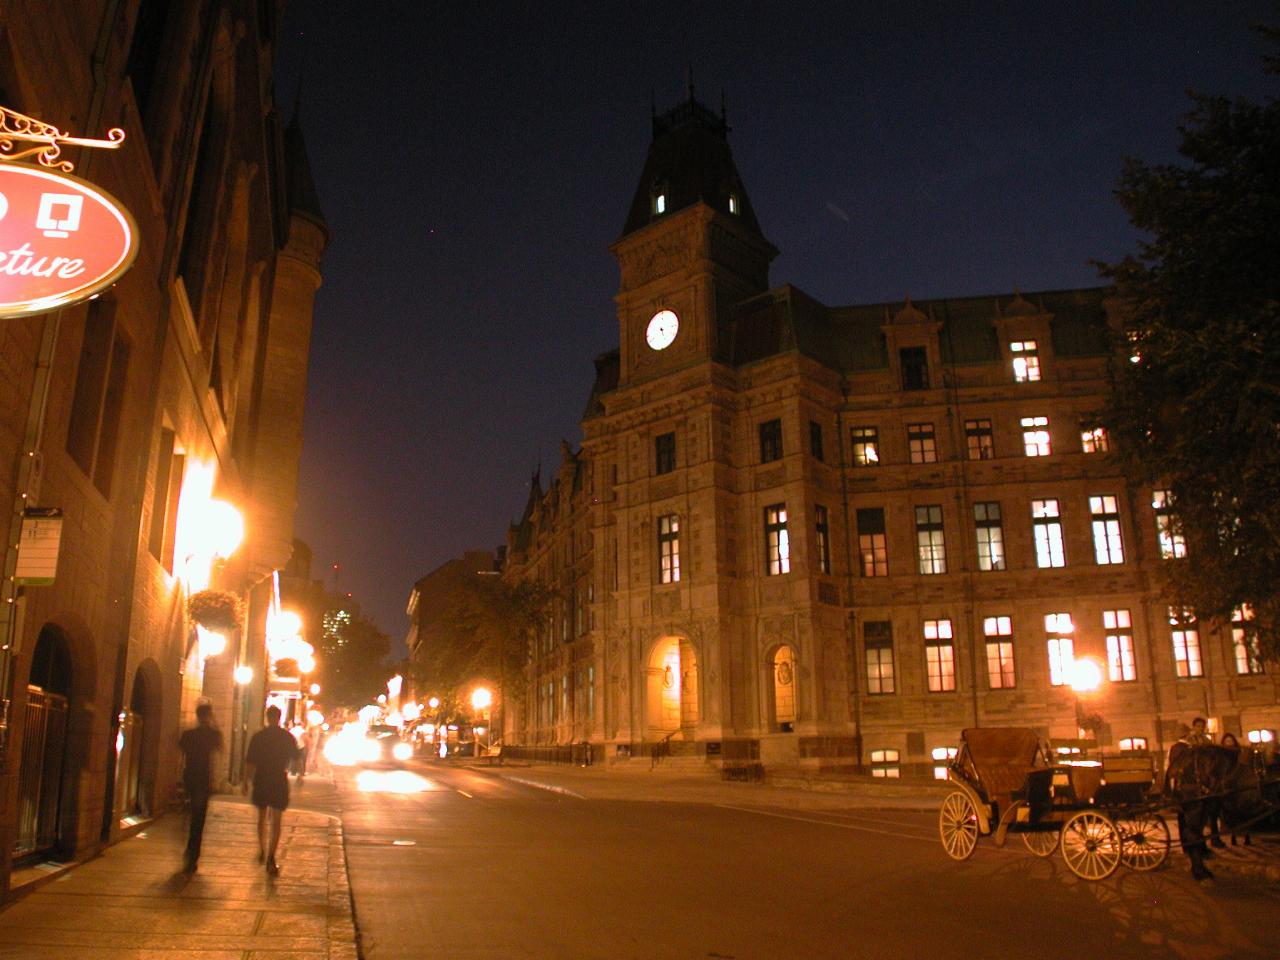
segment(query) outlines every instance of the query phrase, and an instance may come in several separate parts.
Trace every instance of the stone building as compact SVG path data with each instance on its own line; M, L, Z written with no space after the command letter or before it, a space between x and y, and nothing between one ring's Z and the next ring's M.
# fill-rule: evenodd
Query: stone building
M725 121L692 98L654 121L652 143L615 252L619 265L619 348L597 359L579 450L566 449L559 473L544 494L538 487L509 537L507 576L553 583L562 599L530 659L526 711L507 743L593 742L610 759L659 748L717 761L867 770L884 777L934 774L970 725L1028 725L1062 740L1093 736L1108 747L1164 750L1193 715L1262 741L1280 727L1275 681L1231 624L1198 623L1157 596L1158 567L1186 554L1171 528L1162 491L1127 486L1100 423L1117 306L1102 289L1032 292L890 304L827 306L789 285L770 287L768 266L776 251L765 237L731 155ZM1070 683L1081 660L1091 660L1103 676L1096 692L1078 694Z
M13 518L29 505L62 508L64 522L55 583L16 589L12 578L17 526L6 525L3 632L0 686L6 724L0 754L0 897L41 857L82 858L113 841L174 800L177 738L201 697L211 700L229 747L222 775L234 775L246 732L260 721L264 618L274 572L289 561L313 302L326 235L297 123L286 129L272 100L275 40L282 4L236 0L177 5L160 0L6 0L0 3L0 104L78 135L97 136L116 126L128 134L119 151L69 149L77 173L118 197L136 219L141 251L131 270L100 298L51 313L0 321L0 498ZM186 599L208 585L246 600L248 616L220 653L187 622ZM246 537L230 557L216 557L207 530L212 500L232 504L243 518ZM250 666L256 678L247 686L232 683L236 666Z

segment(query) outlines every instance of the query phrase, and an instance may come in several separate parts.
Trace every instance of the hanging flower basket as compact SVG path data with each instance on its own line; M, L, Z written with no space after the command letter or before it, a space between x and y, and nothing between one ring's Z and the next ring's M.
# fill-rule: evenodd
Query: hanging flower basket
M240 600L234 593L210 589L198 592L190 597L187 604L187 612L190 619L207 630L225 634L234 631L240 627L243 622L243 610Z

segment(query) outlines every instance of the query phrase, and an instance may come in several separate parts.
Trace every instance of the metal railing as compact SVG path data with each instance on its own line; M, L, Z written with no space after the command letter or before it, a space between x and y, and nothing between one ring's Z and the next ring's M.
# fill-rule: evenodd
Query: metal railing
M678 729L670 732L661 739L653 744L650 751L651 761L651 769L655 768L663 759L671 755L671 742L673 737L681 731Z

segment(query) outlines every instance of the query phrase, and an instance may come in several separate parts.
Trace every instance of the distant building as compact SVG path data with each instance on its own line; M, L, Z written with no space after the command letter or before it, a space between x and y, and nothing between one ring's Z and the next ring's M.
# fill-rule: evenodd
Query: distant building
M508 717L507 744L594 742L610 758L650 750L665 739L676 752L711 760L869 770L878 776L934 775L969 725L1026 725L1062 739L1094 734L1107 747L1165 749L1193 714L1212 716L1218 727L1264 740L1280 726L1275 681L1231 624L1202 623L1162 602L1154 590L1158 566L1184 556L1160 490L1128 487L1100 424L1117 306L1103 289L1031 292L889 304L828 307L790 285L769 286L769 264L777 252L765 237L731 155L725 121L692 98L654 120L652 145L617 242L619 348L598 358L579 451L566 447L558 473L544 492L536 479L524 515L510 532L506 576L550 582L560 597L530 657L524 713ZM1096 660L1104 679L1098 693L1077 696L1069 683L1076 658Z
M62 508L64 520L56 580L51 586L24 586L0 615L6 646L0 653L0 898L8 890L14 863L86 857L173 802L179 765L175 741L202 697L211 700L230 747L220 779L235 771L246 732L260 723L265 618L275 572L290 560L312 309L327 237L297 120L286 126L270 96L279 4L176 4L155 0L105 4L50 0L36 16L7 16L0 37L0 103L79 135L100 136L117 125L128 135L119 151L70 149L78 174L117 196L137 219L141 253L130 271L98 299L53 313L0 321L0 499L11 517L28 505ZM229 635L223 653L199 639L186 614L188 597L209 586L246 602L245 626ZM245 540L228 560L211 556L204 513L215 498L236 507L244 519ZM248 686L232 682L236 666L254 670ZM4 556L12 562L13 529Z

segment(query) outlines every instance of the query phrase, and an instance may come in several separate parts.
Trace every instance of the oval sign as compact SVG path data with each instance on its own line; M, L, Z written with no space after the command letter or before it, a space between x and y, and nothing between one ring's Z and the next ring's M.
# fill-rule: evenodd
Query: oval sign
M126 208L106 192L76 177L14 163L0 163L0 318L21 316L58 309L89 297L114 283L131 265L137 253L137 229Z

